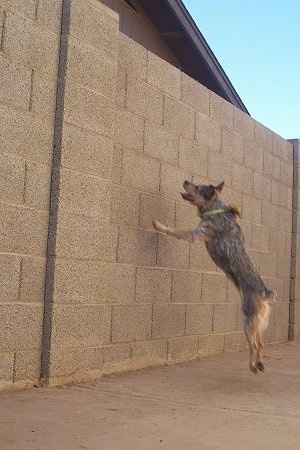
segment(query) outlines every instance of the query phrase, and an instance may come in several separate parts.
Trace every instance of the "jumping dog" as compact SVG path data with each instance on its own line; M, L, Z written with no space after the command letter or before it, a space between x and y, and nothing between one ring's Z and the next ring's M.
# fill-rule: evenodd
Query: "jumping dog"
M162 224L158 221L153 222L155 229L160 232L192 242L199 240L204 241L209 255L215 263L235 285L241 296L244 330L249 345L250 357L249 367L252 372L264 371L264 365L261 358L262 342L262 335L268 324L271 309L268 301L276 300L277 294L266 287L252 261L246 252L244 244L244 236L236 219L239 212L236 208L225 205L219 197L224 185L224 181L217 186L209 185L196 185L186 180L183 184L184 190L182 198L197 207L201 221L194 230L184 230L171 228Z

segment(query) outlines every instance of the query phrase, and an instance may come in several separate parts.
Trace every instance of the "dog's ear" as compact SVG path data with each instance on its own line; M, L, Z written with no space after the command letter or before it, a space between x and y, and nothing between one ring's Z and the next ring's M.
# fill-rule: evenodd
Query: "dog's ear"
M220 184L215 187L216 191L218 191L218 193L221 193L224 186L224 182L225 183L223 180Z

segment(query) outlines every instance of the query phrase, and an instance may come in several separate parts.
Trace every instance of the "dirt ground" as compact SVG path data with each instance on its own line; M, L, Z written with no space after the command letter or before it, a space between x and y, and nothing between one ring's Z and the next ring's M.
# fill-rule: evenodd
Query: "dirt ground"
M0 450L75 450L79 449L108 450L218 450L300 450L300 342L268 347L264 349L266 370L265 374L253 375L247 368L247 352L228 354L173 366L166 366L106 377L99 381L60 388L38 389L0 394Z

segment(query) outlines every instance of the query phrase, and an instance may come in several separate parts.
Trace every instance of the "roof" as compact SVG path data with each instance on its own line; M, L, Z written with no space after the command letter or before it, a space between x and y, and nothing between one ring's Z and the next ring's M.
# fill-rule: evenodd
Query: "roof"
M208 44L181 0L138 0L157 29L161 37L169 46L181 65L181 69L187 74L198 81L209 89L246 113L250 115L248 111Z

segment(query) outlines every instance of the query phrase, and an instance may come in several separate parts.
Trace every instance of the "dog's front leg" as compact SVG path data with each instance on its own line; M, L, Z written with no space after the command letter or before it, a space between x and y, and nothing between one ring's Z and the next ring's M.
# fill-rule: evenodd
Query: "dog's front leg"
M215 230L210 226L207 223L201 222L199 224L194 230L185 230L172 228L168 226L164 225L158 221L154 221L153 224L154 228L158 231L175 237L178 239L181 239L193 242L197 240L206 241L210 240L215 234Z

